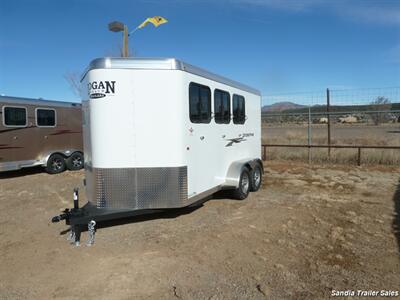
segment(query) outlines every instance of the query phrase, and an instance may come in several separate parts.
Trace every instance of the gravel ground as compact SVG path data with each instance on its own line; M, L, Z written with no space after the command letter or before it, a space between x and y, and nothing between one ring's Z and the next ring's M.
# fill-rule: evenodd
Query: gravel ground
M68 226L61 224L51 224L49 220L62 208L71 207L72 188L82 184L83 172L69 172L51 176L35 169L3 174L0 179L0 299L250 299L317 299L329 297L334 290L400 290L400 235L398 230L400 222L400 205L399 168L390 167L312 166L296 163L272 162L267 164L263 188L243 201L230 200L220 195L197 208L171 211L157 215L101 224L97 232L95 246L73 247L66 240ZM86 239L88 233L83 233L82 240Z

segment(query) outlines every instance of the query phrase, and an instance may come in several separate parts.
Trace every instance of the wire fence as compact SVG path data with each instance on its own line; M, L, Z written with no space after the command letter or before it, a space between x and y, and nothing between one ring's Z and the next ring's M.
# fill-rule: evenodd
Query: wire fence
M333 147L337 146L354 146L358 149L369 145L367 155L363 155L364 162L394 164L400 164L399 150L395 147L400 146L400 87L392 87L388 88L376 88L341 90L329 90L306 93L300 93L267 95L263 99L262 117L263 131L263 144L271 145L267 158L306 159L313 161L327 161L339 162L360 161L359 157L348 147ZM309 146L303 150L292 147L295 145L300 146ZM283 150L285 144L293 149ZM385 149L392 146L392 149ZM316 145L322 147L312 147Z

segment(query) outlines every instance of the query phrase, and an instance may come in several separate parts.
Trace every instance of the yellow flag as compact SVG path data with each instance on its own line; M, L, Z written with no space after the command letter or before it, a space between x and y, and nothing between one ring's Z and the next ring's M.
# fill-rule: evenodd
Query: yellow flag
M136 28L141 28L145 27L148 23L152 23L155 27L158 27L160 25L168 22L168 20L160 16L153 16L155 17L148 18Z

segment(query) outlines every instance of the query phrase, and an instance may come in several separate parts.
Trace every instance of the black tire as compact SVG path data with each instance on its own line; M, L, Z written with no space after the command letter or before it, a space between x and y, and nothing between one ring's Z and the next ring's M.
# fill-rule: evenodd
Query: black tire
M59 154L52 154L49 158L47 162L46 168L46 172L50 174L57 174L62 172L65 171L66 167L65 157Z
M72 155L67 158L66 163L68 170L74 171L82 169L84 165L84 158L82 153L80 152L74 152Z
M242 200L246 199L250 191L250 173L248 169L246 168L244 168L240 176L239 184L238 188L232 191L232 197L235 199Z
M262 170L260 166L258 165L256 165L250 172L250 190L251 192L255 192L259 190L262 184Z

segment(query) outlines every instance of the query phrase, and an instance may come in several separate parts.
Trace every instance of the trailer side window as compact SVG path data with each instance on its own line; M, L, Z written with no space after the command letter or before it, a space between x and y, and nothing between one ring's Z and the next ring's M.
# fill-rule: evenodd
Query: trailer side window
M233 123L236 124L244 124L246 119L245 110L245 98L242 96L237 95L233 95Z
M5 107L3 108L4 118L4 125L7 126L23 127L27 125L27 109L23 107Z
M211 119L211 92L210 87L191 82L189 86L189 107L190 119L192 123L210 123Z
M228 92L216 89L215 91L214 89L214 106L215 122L219 124L229 124L231 119L230 112L230 95Z
M40 108L36 109L36 123L38 127L54 127L56 124L56 113L54 109L38 109Z

